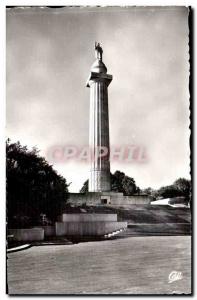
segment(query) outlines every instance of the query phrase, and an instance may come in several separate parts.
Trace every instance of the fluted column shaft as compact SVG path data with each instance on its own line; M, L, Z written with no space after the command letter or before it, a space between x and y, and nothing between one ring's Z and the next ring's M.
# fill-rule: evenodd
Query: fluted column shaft
M90 110L89 133L89 145L92 153L91 164L89 179L89 191L92 192L111 191L110 175L109 146L109 127L108 104L108 82L103 78L97 78L90 82ZM105 156L101 157L99 151L106 151L108 152Z

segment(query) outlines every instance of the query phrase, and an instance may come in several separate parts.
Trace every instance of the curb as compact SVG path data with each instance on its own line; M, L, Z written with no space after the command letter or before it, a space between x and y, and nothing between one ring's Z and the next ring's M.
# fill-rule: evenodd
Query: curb
M29 248L33 246L30 244L26 244L21 246L20 246L8 249L7 248L7 253L11 253L20 251L28 249Z

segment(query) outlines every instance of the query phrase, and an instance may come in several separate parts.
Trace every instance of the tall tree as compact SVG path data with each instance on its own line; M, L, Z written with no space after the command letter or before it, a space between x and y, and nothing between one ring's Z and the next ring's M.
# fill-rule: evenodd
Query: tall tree
M182 196L180 191L173 185L168 185L170 186L165 186L160 188L156 191L156 195L157 199L158 197L165 198L171 198L175 197Z
M80 193L84 193L88 192L89 184L89 180L86 180L83 185L81 189L80 188Z
M39 152L35 147L32 151L28 150L26 146L22 146L19 142L13 143L8 139L6 142L6 175L7 183L6 181L7 197L7 206L8 226L22 226L37 225L41 214L45 214L51 221L55 220L58 214L60 214L65 204L68 197L68 186L65 179L54 170L43 157L39 156Z
M177 188L180 192L183 195L181 196L189 197L191 192L191 181L184 178L180 178L176 180L173 184L173 186Z

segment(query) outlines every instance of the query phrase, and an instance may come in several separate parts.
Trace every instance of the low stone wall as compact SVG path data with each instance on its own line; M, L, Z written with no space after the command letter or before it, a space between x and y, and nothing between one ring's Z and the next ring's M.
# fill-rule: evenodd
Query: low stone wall
M88 222L105 221L111 221L116 222L117 220L117 214L113 214L89 213L80 213L76 214L62 214L60 217L60 222Z
M44 229L42 228L31 228L29 229L9 229L8 232L9 235L13 235L13 240L16 241L39 241L44 240Z
M127 222L111 222L107 221L107 222L103 221L97 222L99 221L95 222L56 222L56 235L59 236L64 236L68 235L75 236L103 236L103 235L111 233L118 230L127 228Z
M116 205L120 206L129 205L145 205L150 204L151 200L148 196L136 195L132 195L134 196L122 196L124 197L116 196L118 197L111 196L111 205Z
M91 205L99 205L104 204L103 201L105 198L105 195L107 200L107 205L117 205L121 206L128 205L146 205L151 203L151 198L147 195L141 195L125 196L121 193L110 192L96 193L91 192L86 194L80 193L69 193L68 203L78 206L85 204L90 206Z

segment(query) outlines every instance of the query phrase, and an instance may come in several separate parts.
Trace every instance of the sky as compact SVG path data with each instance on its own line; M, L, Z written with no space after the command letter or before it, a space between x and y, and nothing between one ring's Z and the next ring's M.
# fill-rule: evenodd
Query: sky
M86 82L89 75L91 66L95 60L94 53L94 41L100 42L103 48L103 60L108 69L108 73L113 75L113 79L108 89L109 104L110 144L114 146L136 145L146 149L147 159L143 162L138 161L126 163L122 161L111 161L111 171L120 170L135 179L137 185L142 188L151 187L156 188L173 183L176 179L181 177L190 178L189 157L190 153L189 142L189 66L188 9L184 7L111 7L100 8L70 7L55 9L36 7L30 8L7 9L6 41L6 67L7 71L6 88L7 99L6 126L6 135L13 141L19 141L30 148L36 146L40 151L59 173L65 177L68 183L72 182L68 190L78 192L88 177L89 169L89 164L74 159L67 162L54 162L48 154L52 148L73 145L79 148L88 145L89 125L89 90L86 86Z

